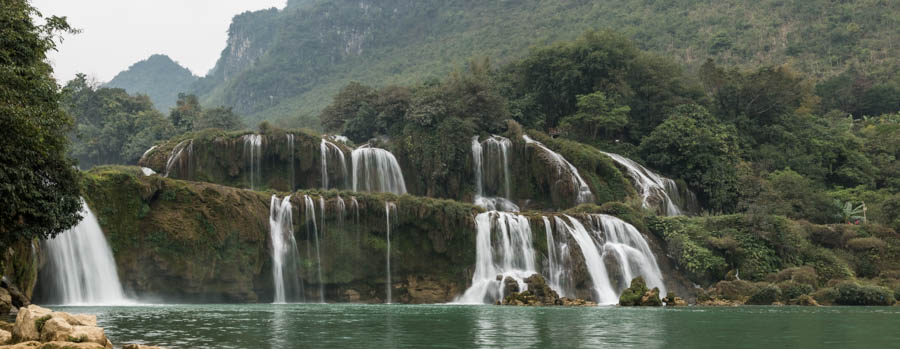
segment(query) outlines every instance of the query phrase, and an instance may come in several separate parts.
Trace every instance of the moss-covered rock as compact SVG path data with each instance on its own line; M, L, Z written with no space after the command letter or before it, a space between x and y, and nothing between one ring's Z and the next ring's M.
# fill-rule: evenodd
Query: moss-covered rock
M642 277L637 277L631 281L631 284L629 288L625 289L620 297L619 306L661 306L662 302L659 289L655 287L651 290L647 288L646 284Z

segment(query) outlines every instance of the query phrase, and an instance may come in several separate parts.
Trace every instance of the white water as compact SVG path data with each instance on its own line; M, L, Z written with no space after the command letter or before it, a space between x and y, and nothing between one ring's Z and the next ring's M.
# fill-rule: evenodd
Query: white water
M570 216L565 216L566 219L555 217L557 229L567 232L577 244L585 259L585 263L593 284L593 298L599 304L617 304L619 294L629 286L631 279L638 276L643 277L649 288L658 287L661 295L665 295L666 291L663 282L662 274L646 241L636 228L615 217L604 215L591 215L591 229L587 228L578 220ZM612 267L617 267L620 276L615 285L610 277L607 262L611 262Z
M257 184L261 179L261 169L262 147L262 135L254 134L243 135L244 145L244 152L249 162L250 168L250 189L253 190L257 188Z
M544 151L548 158L556 168L559 176L563 176L563 172L567 172L570 176L570 182L575 186L574 190L577 192L576 197L576 204L591 202L595 199L588 185L580 175L576 167L573 165L560 154L558 154L541 143L532 139L526 135L522 135L523 139L529 144L533 145Z
M114 257L95 216L82 199L82 210L83 220L74 227L50 240L43 242L48 261L45 272L52 277L47 279L52 284L42 287L51 290L49 302L64 305L118 305L132 303L125 296L117 272Z
M270 205L270 236L272 243L272 253L274 290L274 303L286 303L290 294L292 300L302 297L302 282L297 273L297 269L299 262L299 253L293 231L292 206L290 202L290 196L286 196L283 200L279 200L276 195L272 195Z
M407 193L402 171L394 155L386 150L364 145L354 150L351 154L352 164L352 183L353 191L382 192L388 192L400 195Z
M519 211L519 207L511 201L509 173L509 150L512 145L510 139L495 135L480 143L478 135L472 138L472 150L476 181L476 193L474 203L479 206L488 210L498 210L515 212ZM492 185L493 193L500 196L490 196L485 193L485 180L486 176ZM495 188L501 184L503 188Z
M532 242L532 234L528 220L524 216L503 212L490 211L476 215L477 234L476 239L476 266L471 285L462 296L457 299L456 303L469 304L480 304L487 303L491 304L503 298L502 280L508 277L515 279L522 291L527 289L524 279L538 272L535 265L535 254ZM498 241L492 241L495 236Z
M558 244L555 239L553 233L552 225L548 217L544 216L542 218L544 225L547 245L548 249L547 268L547 282L550 287L557 292L560 296L565 297L570 296L571 294L567 281L566 267L571 265L568 262L568 247L566 243L561 242Z
M155 146L152 146L144 152L139 160L139 163L141 163L144 161L148 154L149 154L159 147L157 145L153 145Z
M290 179L290 186L289 191L293 191L296 189L295 182L296 175L295 166L295 134L286 134L287 140L288 150L290 153L289 159L290 163L290 171L289 175Z
M306 223L307 237L307 254L308 258L311 258L311 253L309 245L309 237L312 236L315 246L315 253L320 302L325 303L324 292L324 286L322 276L321 260L320 251L318 227L317 229L316 218L315 205L311 197L304 195Z
M145 176L149 176L154 175L157 173L151 169L147 167L141 167L142 174Z
M356 245L358 251L360 242L360 230L361 232L360 220L359 203L356 197L352 195L351 200L351 208L354 212L356 229Z
M347 172L347 168L345 156L340 147L335 144L324 139L322 139L320 146L321 168L321 181L323 189L329 189L328 162L328 158L332 155L340 163L341 179L346 180Z
M190 162L192 154L193 146L193 139L189 139L181 142L176 145L171 152L166 164L166 170L165 177L169 177L170 172L176 163L180 164L183 160L182 158L187 155L188 166L190 166Z
M621 166L625 167L629 175L633 180L635 185L642 197L642 207L650 209L657 209L660 214L664 214L669 216L684 215L684 210L676 204L672 197L678 198L679 194L677 184L671 179L663 177L632 160L617 154L609 153L603 153L608 156ZM687 200L695 200L689 192Z
M390 202L385 202L386 220L386 239L387 243L386 264L386 303L388 304L392 303L392 293L391 270L391 227L391 217L392 213L396 217L397 213L396 212L397 209L395 204Z

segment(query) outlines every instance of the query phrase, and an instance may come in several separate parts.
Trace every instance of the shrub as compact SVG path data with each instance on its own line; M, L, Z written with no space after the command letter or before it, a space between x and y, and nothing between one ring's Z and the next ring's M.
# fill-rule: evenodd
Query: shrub
M720 281L714 286L720 298L730 300L744 300L754 292L754 285L748 281L740 280L736 280L732 281Z
M757 289L750 297L745 304L760 305L768 305L773 303L781 297L781 290L777 286L773 285L768 285Z
M814 287L818 285L818 276L814 268L809 266L804 266L802 267L795 267L782 270L776 275L775 281L779 282L786 281L792 281L798 283L809 285Z
M853 238L847 241L847 246L851 249L857 251L878 250L882 249L886 247L886 243L882 240L876 237L864 237L860 238Z
M840 284L836 288L838 293L834 303L842 305L864 305L868 306L887 305L892 305L895 301L894 293L885 287L866 285L859 285L853 282L845 282Z
M783 281L776 286L782 291L781 298L782 300L786 301L800 297L802 295L808 295L814 292L814 288L807 284L800 283L792 281Z

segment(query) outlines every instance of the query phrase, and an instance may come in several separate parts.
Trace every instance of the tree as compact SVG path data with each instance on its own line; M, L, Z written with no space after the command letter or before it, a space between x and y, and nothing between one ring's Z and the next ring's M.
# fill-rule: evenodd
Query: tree
M56 48L57 34L65 32L75 32L62 17L47 17L45 25L35 25L31 16L42 17L26 0L4 0L0 9L0 247L4 250L13 242L51 238L75 225L81 219L80 184L79 176L72 160L66 156L66 136L71 127L72 119L59 107L60 94L58 85L52 76L52 68L46 61L46 53Z
M245 127L239 116L233 112L231 107L226 108L221 106L215 108L203 110L193 125L193 130L201 130L211 128L216 128L224 130L237 130Z
M194 123L200 117L202 110L198 98L192 94L179 93L175 108L170 111L170 120L177 130L181 132L191 132L194 128Z
M577 100L578 112L571 116L564 118L561 123L561 128L572 135L577 139L588 141L593 141L598 136L601 130L607 139L622 131L629 122L629 115L630 107L626 106L621 106L612 99L607 98L604 93L599 91L591 94L577 96Z
M361 109L372 106L376 97L375 90L369 86L363 85L357 82L351 82L338 93L334 97L332 103L321 112L320 117L320 121L326 132L341 132L349 121L352 119L369 117L368 113L359 114ZM356 126L356 128L364 129L368 127ZM363 123L361 119L358 123Z
M699 196L710 208L720 211L732 211L736 208L737 186L737 164L739 159L734 129L722 124L708 113L706 109L697 105L684 105L676 108L667 120L654 129L652 133L643 139L638 149L650 166L684 179L693 188L698 191Z

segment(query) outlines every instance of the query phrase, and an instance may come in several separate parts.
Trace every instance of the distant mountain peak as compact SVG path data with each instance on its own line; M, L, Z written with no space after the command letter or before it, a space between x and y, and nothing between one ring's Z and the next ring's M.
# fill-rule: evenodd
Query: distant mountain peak
M105 87L122 88L131 94L144 94L148 95L158 110L165 111L174 106L179 92L191 92L191 86L198 78L188 69L182 66L165 54L154 54L145 59L137 62L118 74L109 82L104 85Z

